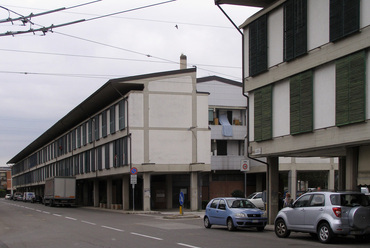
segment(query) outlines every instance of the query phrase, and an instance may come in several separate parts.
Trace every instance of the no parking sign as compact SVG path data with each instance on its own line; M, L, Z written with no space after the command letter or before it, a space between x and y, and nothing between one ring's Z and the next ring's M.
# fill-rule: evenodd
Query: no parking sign
M250 161L248 160L242 160L241 163L241 171L246 172L246 171L250 171Z

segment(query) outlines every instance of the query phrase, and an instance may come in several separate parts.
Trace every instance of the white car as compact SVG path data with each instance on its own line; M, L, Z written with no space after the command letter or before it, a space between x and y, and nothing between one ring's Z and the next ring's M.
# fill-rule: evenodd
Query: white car
M247 197L248 200L253 203L256 207L262 209L262 211L265 207L265 204L262 199L262 192L257 192L253 193Z

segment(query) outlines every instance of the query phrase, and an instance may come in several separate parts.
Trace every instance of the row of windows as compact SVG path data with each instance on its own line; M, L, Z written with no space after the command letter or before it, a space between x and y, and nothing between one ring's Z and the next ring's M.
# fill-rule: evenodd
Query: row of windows
M284 5L284 61L290 61L307 53L307 0L287 0ZM330 18L329 22L330 32L330 42L334 42L351 34L359 31L360 23L360 0L330 0ZM268 42L267 27L267 14L249 24L249 73L252 77L266 71L268 67L268 59L267 46Z
M365 51L361 51L339 59L335 62L336 68L336 125L341 126L364 121L366 117L366 55ZM300 133L311 132L313 128L313 69L294 76L290 77L290 134L294 135ZM259 89L254 92L254 129L255 141L267 140L272 138L272 93L273 87L272 84Z
M16 164L12 168L12 174L14 175L20 173L37 165L45 163L63 155L67 154L75 150L100 139L108 136L108 134L113 134L118 131L125 129L126 124L125 121L125 101L121 100L120 102L110 107L72 130L66 134L24 160Z
M55 176L74 176L87 173L94 172L97 170L102 171L100 170L114 168L128 165L128 138L125 137L95 148L51 164L24 174L16 177L13 180L13 185L16 186L35 183L42 182L47 178Z

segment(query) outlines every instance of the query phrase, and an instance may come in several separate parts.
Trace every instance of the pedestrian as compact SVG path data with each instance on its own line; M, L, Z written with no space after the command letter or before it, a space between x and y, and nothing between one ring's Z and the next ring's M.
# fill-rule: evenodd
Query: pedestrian
M286 195L285 199L283 201L283 208L287 207L291 207L293 202L293 199L291 199L291 196L289 192L287 192Z

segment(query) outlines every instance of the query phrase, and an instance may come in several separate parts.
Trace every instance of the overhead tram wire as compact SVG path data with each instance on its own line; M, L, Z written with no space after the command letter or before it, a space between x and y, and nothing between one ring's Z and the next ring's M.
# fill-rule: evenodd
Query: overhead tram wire
M148 8L173 2L177 0L169 0L167 1L139 7L127 10L117 12L100 16L95 17L88 19L83 19L62 24L54 25L52 24L51 26L47 27L42 27L38 29L32 29L25 31L17 31L15 32L9 31L5 33L0 34L0 38L2 36L13 36L21 34L29 33L33 33L41 31L44 35L49 31L53 32L53 29L65 26L76 24L78 23L91 21L116 15L120 14L134 11L146 8ZM24 19L23 17L18 20L20 20Z

